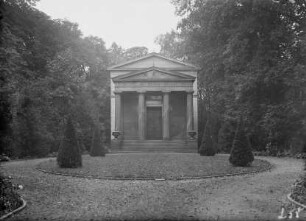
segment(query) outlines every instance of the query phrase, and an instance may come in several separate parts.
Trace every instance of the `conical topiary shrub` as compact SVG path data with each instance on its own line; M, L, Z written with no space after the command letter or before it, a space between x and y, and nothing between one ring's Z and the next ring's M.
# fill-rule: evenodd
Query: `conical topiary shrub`
M105 156L105 149L103 143L102 135L97 127L96 129L95 127L92 139L91 147L90 152L90 156Z
M246 166L250 166L254 159L254 157L246 135L244 130L244 126L241 118L240 121L237 127L237 128L231 151L229 160L232 165L245 167Z
M236 126L231 122L229 121L225 121L222 125L218 132L218 150L224 153L230 153L235 135L236 130Z
M82 165L82 160L81 151L80 151L76 137L76 133L71 119L70 116L67 121L63 140L62 140L58 153L57 158L57 162L59 166L59 167L66 168L72 168L81 167Z
M214 147L212 138L210 128L210 124L209 120L207 120L204 131L201 144L199 150L199 154L202 156L214 156L216 152Z

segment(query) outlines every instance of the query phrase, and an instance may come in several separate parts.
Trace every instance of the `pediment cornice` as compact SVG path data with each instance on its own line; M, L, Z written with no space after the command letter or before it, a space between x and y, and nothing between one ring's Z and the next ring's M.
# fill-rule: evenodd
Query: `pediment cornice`
M169 66L169 69L173 69L173 70L178 69L183 70L196 71L200 70L200 68L192 64L187 63L172 59L172 58L165 57L157 53L151 53L143 57L128 61L123 63L117 64L108 68L107 70L112 71L125 71L137 68L138 64L139 64L145 61L149 61L153 63L154 65L155 60L157 61L159 60L170 63L171 65L172 63L171 68Z
M173 81L171 82L180 81L194 81L195 77L188 75L175 71L164 70L159 68L153 67L147 69L136 71L132 71L126 74L125 74L112 78L113 81L116 82L124 81L129 82L133 81L137 82L142 81Z

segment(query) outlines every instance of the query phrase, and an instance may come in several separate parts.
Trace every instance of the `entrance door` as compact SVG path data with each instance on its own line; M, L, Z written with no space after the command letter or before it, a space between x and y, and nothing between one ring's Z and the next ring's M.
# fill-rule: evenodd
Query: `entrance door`
M150 140L162 140L162 108L160 107L148 107L147 110L147 119L146 123L147 131L147 139Z

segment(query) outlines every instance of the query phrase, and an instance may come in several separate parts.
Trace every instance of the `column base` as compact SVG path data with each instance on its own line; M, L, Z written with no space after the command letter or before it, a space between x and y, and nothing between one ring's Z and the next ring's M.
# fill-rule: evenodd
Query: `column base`
M111 140L111 148L112 152L114 150L121 150L123 145L122 146L123 142L122 139L115 139Z

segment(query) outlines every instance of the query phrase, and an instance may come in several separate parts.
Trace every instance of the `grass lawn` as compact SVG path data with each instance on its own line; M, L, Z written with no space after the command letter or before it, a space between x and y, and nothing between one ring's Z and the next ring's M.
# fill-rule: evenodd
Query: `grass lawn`
M87 155L83 156L83 167L71 169L59 168L56 163L56 159L51 159L39 164L37 168L50 172L66 174L67 175L88 177L106 179L162 179L173 180L191 178L204 178L208 176L221 176L226 174L247 173L262 171L267 169L271 166L267 161L255 159L251 167L234 167L229 163L227 155L218 155L211 157L206 157L191 153L189 154L167 153L137 153L133 154L110 154L103 157L91 157Z

